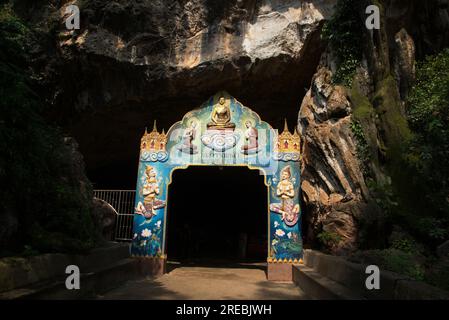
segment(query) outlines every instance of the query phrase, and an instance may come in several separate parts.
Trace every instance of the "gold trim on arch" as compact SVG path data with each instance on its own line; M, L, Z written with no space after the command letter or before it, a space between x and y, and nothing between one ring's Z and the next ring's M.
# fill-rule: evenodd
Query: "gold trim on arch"
M257 166L247 163L234 164L198 163L189 163L182 165L176 165L172 166L165 162L165 165L170 168L168 176L169 179L165 181L166 203L164 210L163 241L162 250L162 256L167 258L166 249L167 224L168 214L169 192L169 188L173 181L173 172L180 169L185 170L191 167L246 167L250 170L258 170L264 175L264 184L267 188L267 231L268 235L267 240L267 263L296 263L296 259L292 261L277 260L272 256L270 239L271 237L271 222L270 199L272 184L268 182L268 177L273 175L267 175L267 168ZM167 145L175 127L182 127L182 124L187 120L194 117L195 113L201 112L201 110L210 107L211 98L214 102L221 96L225 97L227 101L233 99L237 108L241 108L243 112L248 112L250 116L254 118L257 123L267 126L274 135L271 143L274 143L270 151L275 152L281 134L279 129L274 129L271 124L263 120L257 112L246 106L226 91L222 90L210 97L198 107L186 113L181 120L172 124L165 134ZM295 138L300 138L295 128L294 134L288 133ZM142 148L140 148L139 159L139 166L141 162L141 158ZM299 142L299 149L300 157L302 157L302 149ZM285 128L282 134L286 134ZM139 182L139 175L138 177L137 185ZM276 160L280 163L282 161Z

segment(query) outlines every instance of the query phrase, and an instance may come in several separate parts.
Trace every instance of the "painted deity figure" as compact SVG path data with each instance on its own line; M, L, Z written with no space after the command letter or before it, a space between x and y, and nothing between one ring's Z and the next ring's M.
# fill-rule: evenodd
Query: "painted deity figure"
M207 128L213 130L235 130L235 124L231 122L231 111L229 106L226 102L226 100L224 97L220 97L218 104L215 105L211 114L211 121L207 124Z
M155 210L165 207L165 201L157 199L156 197L160 192L159 186L157 181L157 177L155 169L153 167L148 165L145 171L145 181L143 185L142 192L144 199L143 203L139 202L136 208L135 212L143 216L147 219L151 219L156 214Z
M299 204L295 204L294 199L295 193L294 186L291 180L291 172L290 165L281 170L281 180L278 184L276 190L276 195L281 199L281 203L275 203L270 205L270 210L277 213L282 215L282 219L287 226L291 227L295 225L298 221L300 208Z
M248 121L245 122L246 129L245 134L245 143L241 148L245 155L246 154L253 153L257 153L258 145L258 130L253 126L252 122L248 120Z
M182 136L182 140L181 145L178 146L178 150L179 150L185 153L191 154L195 154L199 151L197 151L197 146L193 145L193 141L196 137L196 131L197 123L194 121L192 121L187 129L185 129Z

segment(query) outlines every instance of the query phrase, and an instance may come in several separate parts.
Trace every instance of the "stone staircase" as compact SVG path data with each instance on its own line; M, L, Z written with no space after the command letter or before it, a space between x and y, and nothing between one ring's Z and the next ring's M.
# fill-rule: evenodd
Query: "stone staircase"
M0 299L86 299L94 297L99 294L118 286L124 282L138 277L137 266L137 260L130 258L129 243L115 243L111 242L105 246L94 250L87 255L75 255L49 254L26 258L5 258L0 260ZM68 276L65 272L67 265L77 265L80 269L80 290L68 290L65 285L65 281Z
M340 284L339 283L321 275L312 268L303 265L299 266L294 266L293 273L294 281L307 295L311 300L365 300L362 296L357 295L348 288Z
M306 295L312 299L321 300L449 300L449 293L438 288L433 287L425 283L408 278L408 277L384 270L380 270L380 290L368 290L365 285L366 279L369 275L366 272L366 265L352 263L342 258L328 255L312 250L304 250L304 264L293 266L293 282L302 289Z

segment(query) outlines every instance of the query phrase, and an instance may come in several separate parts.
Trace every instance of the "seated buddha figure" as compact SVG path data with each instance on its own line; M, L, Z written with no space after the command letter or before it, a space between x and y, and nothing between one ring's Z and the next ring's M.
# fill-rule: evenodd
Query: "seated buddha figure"
M182 140L181 144L177 147L178 149L179 150L185 153L191 154L195 154L199 151L197 151L197 146L194 145L193 142L196 137L196 131L197 123L194 121L192 121L187 129L185 129L183 134L182 136Z
M219 100L218 104L215 105L211 114L211 121L207 124L207 128L211 130L235 130L235 124L231 122L231 111L229 105L226 104L226 100L223 96Z
M246 120L245 125L247 129L245 132L245 143L241 148L241 150L245 153L243 154L248 154L252 152L257 152L258 146L258 131L253 125L251 121L247 121Z

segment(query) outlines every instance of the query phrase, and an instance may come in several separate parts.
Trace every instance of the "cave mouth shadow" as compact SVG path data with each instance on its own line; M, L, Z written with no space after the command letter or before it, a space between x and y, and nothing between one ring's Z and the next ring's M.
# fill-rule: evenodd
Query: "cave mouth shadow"
M261 270L267 273L267 263L257 259L241 261L237 260L233 261L228 259L213 259L209 260L205 259L198 259L176 260L170 260L170 258L167 262L167 274L179 268L188 267L196 268L227 269L250 269Z
M168 273L179 267L236 268L242 268L266 270L266 259L268 251L268 191L264 181L264 176L257 170L251 170L247 167L233 166L220 167L216 166L192 166L186 169L174 171L168 193L166 232L166 250L168 258L167 269Z

